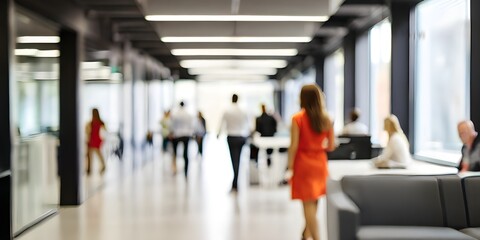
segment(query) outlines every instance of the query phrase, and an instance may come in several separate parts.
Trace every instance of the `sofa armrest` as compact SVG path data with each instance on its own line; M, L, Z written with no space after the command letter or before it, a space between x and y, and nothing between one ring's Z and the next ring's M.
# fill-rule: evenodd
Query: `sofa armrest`
M327 187L327 216L328 240L352 240L356 238L356 234L359 228L359 209L356 205L342 190L340 182L333 180L329 179Z

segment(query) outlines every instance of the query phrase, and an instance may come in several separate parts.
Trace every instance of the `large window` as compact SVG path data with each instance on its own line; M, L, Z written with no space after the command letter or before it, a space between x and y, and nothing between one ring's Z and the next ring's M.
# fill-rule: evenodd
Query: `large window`
M344 123L344 60L344 56L343 49L339 49L331 55L325 59L325 73L324 90L326 98L326 106L331 116L334 120L334 130L336 134L341 133Z
M12 124L17 130L14 136L12 156L12 189L13 199L12 203L13 231L17 233L27 228L29 224L36 221L57 208L59 201L59 184L57 158L57 151L59 124L59 49L58 44L60 40L57 27L52 23L23 9L17 8L15 12L15 54L13 65L14 77L11 81L11 117Z
M373 143L387 144L387 137L383 129L383 124L384 120L391 112L390 107L391 101L390 90L391 76L390 72L391 58L391 25L388 20L384 20L373 27L369 33L369 45L370 70L369 74L370 82L370 107L369 111L370 115L370 130Z
M459 121L469 117L469 68L470 34L469 27L470 21L469 0L436 0L420 3L416 10L416 17L417 21L416 30L415 72L414 76L415 90L415 155L442 160L455 165L459 161L461 144L455 127Z

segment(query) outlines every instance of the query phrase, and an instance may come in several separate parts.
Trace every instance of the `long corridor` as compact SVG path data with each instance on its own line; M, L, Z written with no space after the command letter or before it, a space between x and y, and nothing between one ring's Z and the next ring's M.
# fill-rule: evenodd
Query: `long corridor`
M248 185L248 149L244 148L241 170L241 181L237 195L229 192L233 175L225 141L211 138L206 145L204 158L195 157L196 145L190 151L191 161L188 180L183 176L183 159L178 158L179 172L174 177L170 168L170 155L161 153L159 147L154 149L151 157L146 159L144 164L131 174L116 181L108 181L103 188L78 207L62 207L59 213L17 238L19 240L36 240L40 239L57 240L93 240L97 239L108 240L155 240L159 239L180 240L192 239L199 240L219 240L262 239L291 240L299 239L303 225L302 209L300 202L290 200L289 187L283 186L260 187ZM319 212L319 217L324 213Z

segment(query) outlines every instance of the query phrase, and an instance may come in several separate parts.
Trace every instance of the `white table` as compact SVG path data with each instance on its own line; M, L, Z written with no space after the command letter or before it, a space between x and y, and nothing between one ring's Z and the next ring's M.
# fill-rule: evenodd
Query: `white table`
M449 174L455 174L459 171L453 167L443 166L426 162L425 161L413 160L409 167L405 169L376 169L369 158L364 160L331 160L328 162L330 178L336 180L340 180L343 176L350 175L376 175L380 174L405 175L426 175Z
M290 145L290 136L278 136L268 137L254 136L252 140L252 144L259 148L258 168L259 170L259 179L260 185L267 186L275 186L280 182L286 167L286 163L281 165L281 157L279 153L279 148L288 148ZM273 149L272 158L272 162L270 167L267 166L266 155L266 149Z

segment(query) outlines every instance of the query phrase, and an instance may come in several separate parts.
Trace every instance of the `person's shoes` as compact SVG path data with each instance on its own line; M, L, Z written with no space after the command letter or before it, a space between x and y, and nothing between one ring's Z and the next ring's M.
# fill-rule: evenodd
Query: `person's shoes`
M269 158L267 158L267 166L270 167L271 165L271 159Z
M230 191L230 193L234 194L238 193L238 189L236 187L232 187Z
M283 181L280 181L279 185L282 186L288 185L290 183L286 180L281 180Z

